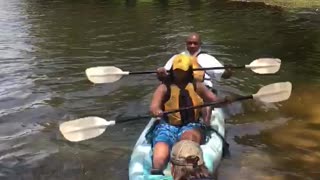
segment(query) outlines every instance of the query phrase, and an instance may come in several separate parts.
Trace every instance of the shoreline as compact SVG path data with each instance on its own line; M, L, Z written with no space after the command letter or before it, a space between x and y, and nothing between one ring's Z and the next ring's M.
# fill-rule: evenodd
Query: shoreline
M238 2L255 3L264 3L265 5L272 6L277 6L283 8L294 8L292 9L299 8L315 8L316 10L320 9L320 0L232 0L230 1Z

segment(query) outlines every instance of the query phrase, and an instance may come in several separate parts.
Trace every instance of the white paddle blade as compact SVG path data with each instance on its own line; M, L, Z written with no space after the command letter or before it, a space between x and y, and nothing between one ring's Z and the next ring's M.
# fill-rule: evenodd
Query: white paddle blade
M280 59L270 58L260 58L255 60L248 65L246 65L246 68L249 68L256 73L261 74L271 74L275 73L279 71L281 65L281 61Z
M263 87L255 94L253 94L253 99L268 103L278 102L286 100L290 97L292 89L292 84L289 82L279 82L281 83L276 83L268 85Z
M97 67L93 67L86 69L85 73L86 73L87 78L93 83L97 84L104 83L109 83L117 81L124 75L128 75L129 73L130 72L125 72L118 68L113 66L101 66Z
M107 127L115 124L115 121L106 121L105 119L98 117L84 117L86 118L82 118L62 123L59 128L63 136L68 140L74 142L82 141L96 137L100 135L104 132Z

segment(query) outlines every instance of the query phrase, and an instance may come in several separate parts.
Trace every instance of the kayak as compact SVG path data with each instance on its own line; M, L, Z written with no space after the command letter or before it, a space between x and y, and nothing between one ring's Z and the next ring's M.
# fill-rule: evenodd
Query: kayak
M152 167L152 150L150 142L148 142L146 136L157 120L156 118L152 118L143 131L136 143L132 152L129 164L129 180L172 180L171 171L171 165L172 164L168 163L167 168L163 172L165 176L159 175L151 175L150 171ZM210 131L207 135L206 142L201 145L205 165L212 174L215 171L219 164L222 158L223 148L223 141L219 135L215 131ZM211 121L211 127L214 129L223 137L225 136L225 123L224 116L223 112L221 108L216 108L212 110Z

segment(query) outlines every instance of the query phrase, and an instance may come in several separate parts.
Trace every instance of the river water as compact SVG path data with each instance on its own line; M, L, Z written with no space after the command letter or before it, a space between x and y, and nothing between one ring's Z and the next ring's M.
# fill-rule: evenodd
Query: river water
M129 158L134 144L147 122L147 119L134 121L108 128L104 134L94 139L77 143L72 143L65 140L59 132L58 125L62 122L91 115L112 119L119 116L128 117L145 114L153 91L158 83L153 75L141 75L126 77L112 84L92 85L86 78L84 72L87 67L113 65L128 71L153 70L163 65L170 56L184 49L184 37L191 32L199 32L203 38L203 48L225 64L243 65L262 57L274 57L282 59L282 66L279 74L264 76L255 74L248 70L236 71L231 79L219 82L219 89L227 93L236 94L254 94L261 86L276 82L289 81L294 85L292 95L288 101L274 104L263 104L252 101L234 104L225 108L227 118L227 138L231 146L232 158L223 160L219 172L219 180L240 179L304 179L320 179L320 149L320 92L320 12L317 8L288 10L252 3L213 1L171 1L161 0L151 1L81 0L77 1L67 0L0 0L0 170L0 179L18 180L23 179L47 180L52 179L111 179L120 180L127 179Z

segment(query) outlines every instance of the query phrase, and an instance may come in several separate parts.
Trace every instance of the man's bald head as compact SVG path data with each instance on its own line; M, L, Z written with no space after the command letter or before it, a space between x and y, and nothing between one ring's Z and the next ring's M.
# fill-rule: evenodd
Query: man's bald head
M196 52L200 49L201 41L200 35L196 33L192 33L187 37L186 41L186 45L187 49L191 55L195 55Z
M187 41L196 41L200 43L201 43L201 39L199 34L197 33L193 33L189 34L189 35L186 40Z

